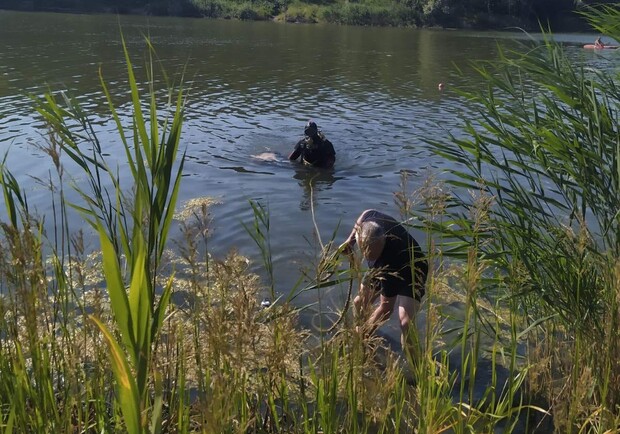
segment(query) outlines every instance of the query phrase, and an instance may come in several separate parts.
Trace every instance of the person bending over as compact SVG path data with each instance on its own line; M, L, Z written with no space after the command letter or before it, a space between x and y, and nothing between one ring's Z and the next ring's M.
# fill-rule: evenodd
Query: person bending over
M401 343L403 351L407 350L408 335L411 323L420 307L421 300L425 293L425 287L428 271L428 263L420 246L403 225L390 216L374 209L364 211L358 218L348 238L339 247L344 253L352 254L354 245L358 245L363 257L368 263L368 271L360 283L359 291L353 302L358 314L371 305L379 298L379 303L367 320L366 329L372 332L389 318L398 303L398 313L401 332Z
M302 162L306 165L315 167L328 168L333 167L335 160L335 151L331 142L325 138L323 134L319 131L316 123L310 120L306 126L304 132L305 137L296 144L294 149L289 156L289 160L297 160L300 156Z

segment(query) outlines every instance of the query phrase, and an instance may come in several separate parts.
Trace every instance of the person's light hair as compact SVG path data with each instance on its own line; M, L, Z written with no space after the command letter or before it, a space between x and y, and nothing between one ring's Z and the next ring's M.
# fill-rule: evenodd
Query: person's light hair
M365 257L374 257L375 260L382 251L385 244L385 232L382 226L373 221L366 221L361 224L356 232L356 240L361 250Z

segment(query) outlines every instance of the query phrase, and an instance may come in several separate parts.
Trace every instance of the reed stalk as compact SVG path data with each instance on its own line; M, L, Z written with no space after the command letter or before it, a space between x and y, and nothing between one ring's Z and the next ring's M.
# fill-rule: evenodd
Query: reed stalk
M473 252L477 262L484 260L490 267L490 277L477 286L482 296L508 300L511 311L511 346L513 351L530 335L541 335L547 351L540 360L530 359L531 366L521 366L523 375L538 370L540 362L547 364L545 399L552 410L556 432L572 432L590 425L593 415L612 415L611 420L616 418L617 408L605 402L609 394L609 376L616 368L593 354L614 352L614 348L597 345L606 339L606 327L615 304L610 302L616 293L612 270L617 259L620 234L618 227L618 107L617 76L577 65L566 57L561 47L547 34L544 43L521 48L518 52L500 52L500 62L474 65L489 86L485 92L466 93L477 108L478 116L465 121L467 137L453 137L450 143L428 142L437 154L455 163L447 183L457 191L481 191L496 202L488 210L488 220L493 230L480 233L470 215L476 208L476 201L461 193L450 198L445 221L427 221L433 232L444 234L440 247L446 257L463 258ZM620 13L615 6L589 10L586 14L594 27L617 39ZM528 387L536 388L540 377L528 376ZM517 362L513 355L509 366L514 370Z

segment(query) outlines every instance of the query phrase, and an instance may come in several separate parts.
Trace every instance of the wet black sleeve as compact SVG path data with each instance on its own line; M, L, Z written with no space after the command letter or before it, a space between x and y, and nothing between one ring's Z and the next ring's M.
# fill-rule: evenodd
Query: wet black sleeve
M295 160L300 157L302 153L303 145L303 140L300 140L295 146L294 150L292 152L289 156L289 160Z
M325 152L327 156L335 156L335 150L332 144L329 140L325 139Z

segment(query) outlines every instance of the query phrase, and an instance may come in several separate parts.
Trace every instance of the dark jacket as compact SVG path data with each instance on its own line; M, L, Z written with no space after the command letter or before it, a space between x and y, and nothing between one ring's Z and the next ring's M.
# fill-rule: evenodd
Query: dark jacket
M372 286L377 290L381 290L384 296L391 297L397 295L402 295L412 297L419 301L425 293L425 284L428 272L428 263L418 243L409 233L406 228L390 216L375 210L368 210L362 215L361 222L372 221L381 226L385 234L385 245L381 254L376 261L369 263L369 268L375 272L369 273L373 278ZM412 262L414 266L412 271Z
M301 157L303 163L311 166L318 167L328 168L332 167L335 161L335 151L331 142L320 135L316 135L313 137L306 137L298 142L289 157L290 160L295 160L300 157Z

